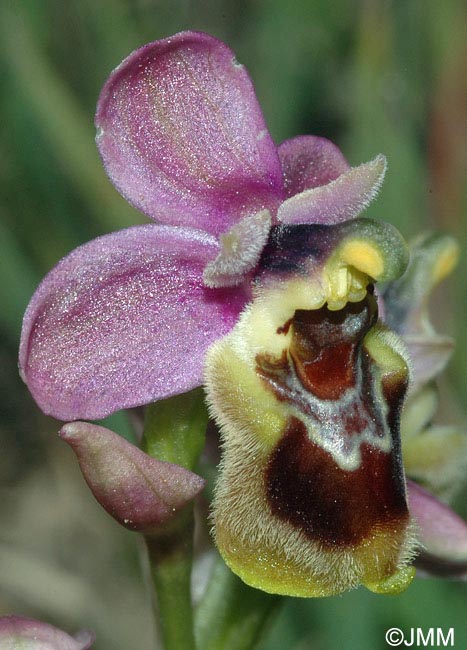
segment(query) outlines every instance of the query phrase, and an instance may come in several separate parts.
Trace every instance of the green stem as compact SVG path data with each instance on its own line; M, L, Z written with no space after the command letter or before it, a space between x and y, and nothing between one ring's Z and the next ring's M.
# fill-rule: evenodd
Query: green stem
M170 524L160 531L145 538L151 567L151 572L156 595L155 614L164 650L196 650L196 646L193 627L193 614L191 596L191 578L194 522L193 507L189 504L171 520ZM204 444L205 433L208 417L201 390L197 389L188 393L164 400L151 405L147 409L142 447L149 455L164 461L173 463L194 471Z
M191 577L193 542L193 511L191 505L179 513L166 528L154 535L146 537L153 581L157 598L155 612L164 650L235 650L253 650L261 640L266 627L281 599L249 587L230 571L220 558L215 567L205 594L197 610L194 632L191 596ZM195 470L203 445L207 421L207 414L201 390L195 391L156 403L147 408L143 441L143 449L153 457L180 465L190 470Z
M191 471L195 470L205 442L205 435L208 418L202 389L196 389L189 392L151 404L147 407L142 445L143 449L150 455L161 460L177 464Z
M249 587L230 571L223 561L219 560L215 567L205 595L196 612L195 630L198 647L204 650L253 650L261 640L270 620L283 599Z
M151 568L151 572L157 598L155 605L155 615L159 630L162 646L166 650L194 650L196 646L193 625L193 617L191 597L191 584L193 525L193 515L192 510L182 513L175 529L166 533L151 537L147 536L145 541L147 546Z

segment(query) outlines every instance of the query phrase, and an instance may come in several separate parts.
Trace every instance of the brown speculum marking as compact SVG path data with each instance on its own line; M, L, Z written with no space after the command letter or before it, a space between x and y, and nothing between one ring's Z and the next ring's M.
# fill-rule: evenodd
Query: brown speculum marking
M370 536L373 530L391 529L396 532L404 527L409 519L405 497L403 479L398 458L394 453L386 453L363 443L361 451L362 461L358 469L351 471L342 469L336 464L331 455L309 439L305 424L297 418L292 417L281 440L273 452L266 471L266 489L268 501L273 514L302 531L309 538L329 547L354 547Z
M404 529L409 518L406 500L399 440L399 415L406 388L405 380L377 387L378 375L375 371L375 362L361 344L365 335L377 319L377 306L373 296L369 294L361 303L349 304L342 310L333 313L325 307L314 311L297 311L292 322L293 333L289 353L276 360L258 356L257 371L276 398L293 405L298 413L290 416L284 433L271 455L265 474L266 495L272 512L324 546L353 547L369 537L373 531L388 528L395 532ZM389 439L389 445L377 444L384 438ZM377 401L382 399L387 402L385 410ZM343 463L347 457L354 461L349 464Z

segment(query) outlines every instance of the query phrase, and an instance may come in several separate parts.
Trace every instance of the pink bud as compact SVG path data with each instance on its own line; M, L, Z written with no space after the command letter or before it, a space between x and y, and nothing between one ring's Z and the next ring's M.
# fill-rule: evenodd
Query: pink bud
M92 645L94 641L94 634L85 630L81 631L73 637L58 629L46 623L30 619L17 616L7 616L0 618L0 647L4 650L13 650L20 648L23 650L88 650Z
M145 533L149 533L169 520L203 489L205 482L201 477L177 465L155 459L128 442L124 438L103 427L83 422L73 422L64 425L59 434L73 449L78 459L82 473L93 494L97 500L111 516L128 529Z

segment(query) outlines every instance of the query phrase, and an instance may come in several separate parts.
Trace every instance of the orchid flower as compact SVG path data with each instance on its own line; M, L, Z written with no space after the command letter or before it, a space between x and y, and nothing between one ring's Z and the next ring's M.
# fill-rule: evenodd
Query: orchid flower
M336 146L324 138L300 135L276 147L269 135L248 74L226 45L207 34L187 32L149 44L131 54L110 76L101 93L96 113L97 143L107 173L123 197L157 223L129 228L97 239L76 249L47 274L25 313L20 352L20 371L41 410L62 420L98 419L120 409L147 404L205 385L210 412L221 428L223 455L213 508L216 544L228 565L248 584L270 592L300 596L330 595L363 584L373 591L394 593L406 589L413 576L412 560L418 551L416 508L429 520L430 499L417 494L410 512L401 455L400 416L411 375L410 352L388 311L395 306L388 289L386 304L374 283L391 288L409 265L409 248L393 226L359 216L379 191L387 166L383 155L352 169ZM458 538L465 546L466 528L459 524ZM80 431L77 424L65 428L65 437Z

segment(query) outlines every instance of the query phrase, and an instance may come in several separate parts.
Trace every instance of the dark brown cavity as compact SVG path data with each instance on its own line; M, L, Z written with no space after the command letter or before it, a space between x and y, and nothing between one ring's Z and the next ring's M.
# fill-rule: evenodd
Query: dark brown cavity
M363 301L356 303L348 303L344 309L337 311L331 311L325 306L318 310L309 311L301 310L296 311L293 320L293 332L290 353L298 376L305 389L321 399L338 399L343 392L355 384L358 357L363 338L377 319L377 304L374 296L368 295Z

